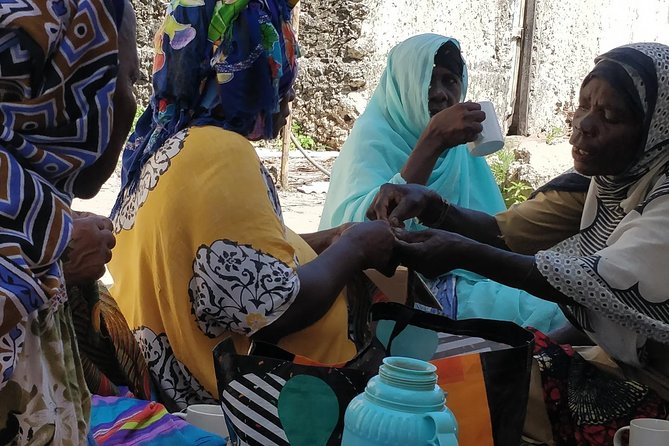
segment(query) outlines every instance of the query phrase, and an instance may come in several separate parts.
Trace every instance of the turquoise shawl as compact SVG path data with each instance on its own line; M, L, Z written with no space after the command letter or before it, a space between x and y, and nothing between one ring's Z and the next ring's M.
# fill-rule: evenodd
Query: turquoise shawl
M386 68L374 93L364 113L358 118L333 167L332 177L321 220L320 229L327 229L351 221L363 221L368 207L383 183L404 183L399 174L430 119L427 98L435 54L440 47L450 41L460 47L456 40L433 34L425 34L410 38L393 48L389 54ZM464 144L449 150L440 157L427 184L431 188L439 192L446 200L457 205L493 214L506 209L498 187L485 160L471 156ZM467 70L465 65L463 76L462 101L466 95L467 83Z
M381 186L386 183L405 183L399 173L429 121L428 92L435 55L440 47L450 41L459 47L459 43L454 39L434 34L425 34L412 37L394 47L389 54L385 71L365 111L357 120L333 167L331 181L320 224L321 231L347 222L364 221L366 212ZM566 321L557 305L539 299L523 291L507 287L469 272L457 270L437 280L433 286L445 307L456 306L458 319L477 317L512 321L524 326L530 325L543 331L549 331L563 325ZM492 214L506 210L499 188L485 160L470 155L465 145L460 145L445 152L439 159L426 185L441 194L446 200L459 206ZM457 303L443 301L455 297L444 295L454 277L456 282ZM463 88L461 101L465 99L467 86L466 63L463 72ZM422 228L413 221L407 221L407 228L415 230Z

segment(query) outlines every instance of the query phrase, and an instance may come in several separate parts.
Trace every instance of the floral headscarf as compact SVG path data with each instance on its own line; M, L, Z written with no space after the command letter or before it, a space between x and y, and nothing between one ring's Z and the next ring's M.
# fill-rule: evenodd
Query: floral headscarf
M154 92L149 106L139 120L123 154L122 187L133 190L136 186L141 168L153 153L161 147L168 138L189 125L215 125L238 133L250 139L272 137L272 115L278 111L281 98L291 87L296 76L298 49L290 23L291 6L284 0L171 0L166 17L155 38L155 52L153 82ZM220 105L224 113L216 112Z

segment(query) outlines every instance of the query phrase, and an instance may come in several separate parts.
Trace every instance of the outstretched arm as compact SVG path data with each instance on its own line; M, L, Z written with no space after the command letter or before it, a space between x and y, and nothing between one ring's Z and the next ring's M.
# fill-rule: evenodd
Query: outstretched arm
M573 304L573 300L564 295L551 286L537 269L534 257L515 253L472 240L455 233L432 229L419 232L396 231L398 256L403 264L430 277L435 277L455 269L464 269L478 274L505 285L520 289L546 300L561 304Z

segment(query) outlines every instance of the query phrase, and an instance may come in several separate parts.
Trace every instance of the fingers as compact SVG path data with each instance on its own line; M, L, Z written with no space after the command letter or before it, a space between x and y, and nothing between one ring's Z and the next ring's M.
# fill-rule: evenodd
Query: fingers
M376 196L372 204L367 212L367 218L370 220L387 220L389 198L388 196L380 192Z
M104 255L104 264L106 264L110 262L112 258L112 251L110 250L105 250Z
M366 215L369 220L379 220L388 221L388 216L397 201L401 200L401 193L398 192L395 185L387 184L383 184L380 188L368 210Z
M388 221L391 226L398 228L404 228L404 221L410 218L416 217L416 213L414 207L414 203L408 200L402 200L396 205L388 217Z
M432 230L416 231L408 231L401 229L393 229L393 232L397 241L401 242L405 242L405 244L419 243L424 241L432 237Z
M113 234L110 230L103 230L101 236L103 240L104 246L106 246L110 250L114 248L116 244L116 240L114 235Z
M396 272L397 268L400 264L399 260L395 259L392 259L386 266L378 270L385 276L388 277L393 277Z
M93 217L96 215L94 214L89 212L83 211L78 211L72 210L72 215L73 219L79 219L84 218Z
M104 276L105 272L106 274L106 268L103 266L101 266L96 268L94 274L92 275L96 278L92 279L95 280L99 279Z
M483 122L486 118L486 115L484 111L478 110L476 111L469 111L466 116L467 118L471 120L479 123Z
M100 216L96 216L96 223L99 229L102 230L108 230L113 232L113 225L110 219Z
M467 110L470 111L480 111L481 107L479 103L474 102L470 101L467 101L460 104Z

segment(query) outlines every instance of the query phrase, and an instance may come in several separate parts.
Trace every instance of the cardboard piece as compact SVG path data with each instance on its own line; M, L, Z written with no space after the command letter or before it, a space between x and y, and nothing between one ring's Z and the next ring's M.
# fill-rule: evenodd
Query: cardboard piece
M408 269L403 266L399 266L396 271L394 276L389 278L375 270L366 270L365 273L368 277L390 301L406 305L408 285Z
M409 293L409 286L411 289L412 302L408 305L412 306L414 302L443 311L443 308L436 297L430 290L420 275L410 271L404 266L399 266L393 276L389 278L375 270L366 270L365 273L368 277L388 299L388 301L407 305Z

